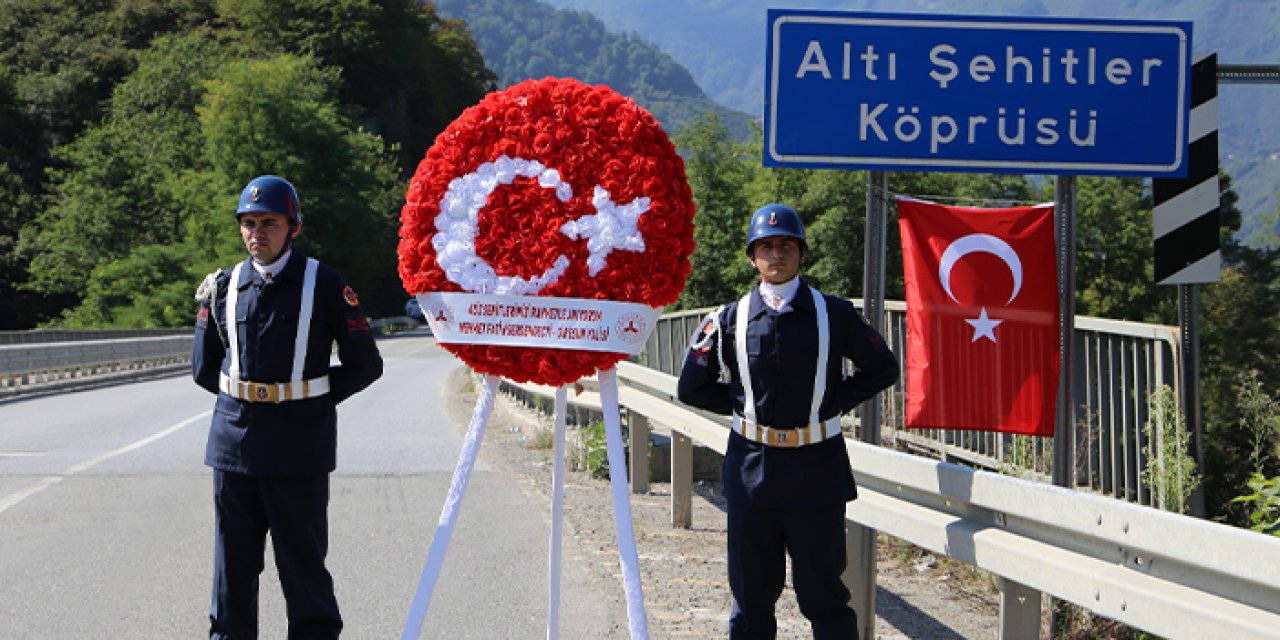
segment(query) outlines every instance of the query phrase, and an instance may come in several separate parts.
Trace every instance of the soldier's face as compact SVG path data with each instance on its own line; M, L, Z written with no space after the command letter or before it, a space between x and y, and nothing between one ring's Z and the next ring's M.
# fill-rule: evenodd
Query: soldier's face
M753 242L751 260L753 265L764 281L774 285L784 283L795 277L798 273L803 256L803 250L798 239L787 237L770 237Z
M263 264L268 264L275 261L283 251L287 240L296 236L300 230L300 225L291 229L286 215L278 213L246 213L239 216L240 233L247 250L254 259Z

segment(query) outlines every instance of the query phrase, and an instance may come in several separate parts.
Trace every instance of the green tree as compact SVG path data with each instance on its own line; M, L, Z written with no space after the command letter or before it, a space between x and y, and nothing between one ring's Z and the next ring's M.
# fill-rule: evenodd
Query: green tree
M1220 282L1201 286L1200 323L1201 382L1204 404L1204 442L1206 503L1213 511L1209 514L1242 525L1246 524L1246 514L1228 502L1243 491L1248 481L1249 467L1242 463L1254 456L1249 430L1240 427L1247 422L1248 388L1241 374L1252 376L1259 390L1280 388L1280 364L1273 355L1280 350L1280 249L1247 246L1235 239L1242 218L1229 176L1220 173L1220 226L1223 267ZM1271 476L1280 475L1280 462L1273 455L1265 469Z
M1077 182L1077 227L1076 310L1078 314L1168 324L1174 321L1176 288L1155 286L1152 256L1151 205L1149 194L1144 192L1141 180L1136 178L1106 178L1084 177Z
M28 125L18 102L10 73L0 64L0 123L5 123L0 129L0 330L21 328L31 326L47 312L36 295L19 289L17 285L27 279L26 259L18 252L17 240L20 230L30 218L37 204L32 187L39 182L30 164L34 147L30 135L31 129Z
M732 297L749 282L736 279L732 276L735 263L746 264L743 247L748 214L753 210L744 192L744 187L750 174L751 159L743 145L734 141L718 116L709 113L676 133L676 144L684 158L687 173L697 209L695 220L695 241L697 246L691 259L693 269L678 302L678 308L696 308L720 304Z
M115 89L110 118L54 153L64 167L53 172L54 204L42 212L26 230L24 246L32 256L30 287L48 293L84 295L90 274L99 265L127 255L137 247L181 241L184 219L192 213L175 207L174 191L181 188L177 179L182 169L199 167L203 161L194 109L204 95L203 83L214 75L221 58L216 44L203 34L158 37L153 46L139 56L139 68Z
M286 177L299 189L305 226L297 244L303 251L336 267L362 295L371 312L388 313L404 303L396 271L398 208L402 202L404 185L398 178L396 166L377 136L355 129L340 113L334 97L336 73L320 67L309 58L286 55L267 60L236 62L224 67L219 78L210 83L205 103L198 108L205 152L217 182L226 193L237 195L242 186L256 175L274 174ZM212 227L234 235L233 206L209 211Z
M99 328L106 327L151 328L189 325L193 320L193 274L188 247L184 245L150 245L137 248L124 257L96 267L91 275L82 303L67 312L60 322L61 326Z
M843 297L861 297L864 289L863 280L865 245L867 173L860 171L812 171L804 192L796 202L797 209L812 218L805 229L811 251L803 274L807 280L826 293Z
M410 175L439 131L468 106L478 101L494 84L494 75L488 70L469 32L461 22L441 19L433 4L411 0L221 0L218 5L221 15L236 27L235 37L245 51L256 57L290 54L311 56L319 66L341 71L333 86L345 115L396 147L403 175Z

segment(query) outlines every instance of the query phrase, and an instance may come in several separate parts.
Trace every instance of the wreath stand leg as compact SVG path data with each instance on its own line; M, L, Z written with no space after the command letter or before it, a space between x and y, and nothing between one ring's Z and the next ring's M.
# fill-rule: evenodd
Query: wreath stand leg
M613 367L599 373L616 529L627 604L631 640L648 640L648 632L630 504L627 489L626 464L622 440L616 371ZM485 375L483 389L473 413L452 480L401 638L405 640L416 640L420 635L435 583L439 575L461 504L493 406L500 380L497 376ZM557 640L559 632L559 614L565 444L565 418L567 411L567 387L561 386L556 391L551 535L549 555L549 593L547 639Z
M648 632L628 490L625 455L621 432L616 366L599 372L602 408L606 431L607 450L618 544L628 611L630 635L632 640L647 640Z
M402 640L416 640L420 635L435 583L438 577L457 516L476 458L485 427L489 419L501 378L487 374L483 379L484 385L472 416L433 539L402 634Z
M560 596L562 525L563 515L565 460L565 439L567 404L567 387L562 385L556 389L554 412L554 434L552 488L552 509L549 558L549 588L547 640L556 640L559 636L559 625L558 620Z

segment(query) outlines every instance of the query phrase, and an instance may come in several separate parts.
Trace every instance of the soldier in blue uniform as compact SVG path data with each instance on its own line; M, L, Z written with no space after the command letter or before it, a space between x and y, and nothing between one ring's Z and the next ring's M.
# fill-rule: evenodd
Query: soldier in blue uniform
M259 577L264 565L265 536L270 531L289 621L289 638L338 638L342 625L331 576L325 566L328 544L329 473L336 467L336 404L371 384L382 374L382 360L357 297L338 272L291 247L302 226L299 198L292 184L277 176L260 176L245 186L235 213L249 258L230 269L209 275L197 291L198 308L192 368L196 384L217 395L204 461L213 468L215 519L215 555L210 638L244 640L257 638ZM335 343L338 365L329 363Z
M755 211L749 224L746 252L762 281L749 294L710 313L693 336L677 386L681 402L734 418L723 465L723 491L728 503L728 566L734 605L730 620L730 639L773 639L776 635L775 605L784 587L786 554L790 554L795 595L816 639L857 639L857 618L840 577L847 564L844 519L845 503L856 498L856 488L840 427L840 416L894 383L899 375L898 362L883 340L848 301L822 294L797 277L808 247L799 214L785 205L769 204ZM854 374L844 375L845 358L854 364Z

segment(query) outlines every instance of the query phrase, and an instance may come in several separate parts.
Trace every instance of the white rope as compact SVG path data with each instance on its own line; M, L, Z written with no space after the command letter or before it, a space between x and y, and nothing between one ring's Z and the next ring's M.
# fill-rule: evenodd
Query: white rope
M554 412L554 426L552 511L549 561L549 588L547 640L556 640L559 636L559 613L562 554L562 531L564 492L565 454L565 439L567 404L567 387L563 385L556 389Z
M647 640L648 632L630 504L629 499L624 448L622 443L616 367L611 367L599 372L600 391L606 432L607 450L620 561L622 568L629 623L631 640Z
M485 375L482 391L475 407L438 523L401 638L405 640L416 640L420 635L424 619L429 606L433 588L440 571L457 516L477 455L484 431L493 407L500 380L497 376Z

